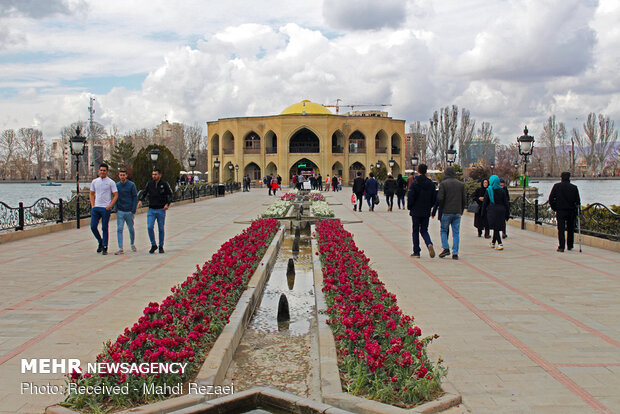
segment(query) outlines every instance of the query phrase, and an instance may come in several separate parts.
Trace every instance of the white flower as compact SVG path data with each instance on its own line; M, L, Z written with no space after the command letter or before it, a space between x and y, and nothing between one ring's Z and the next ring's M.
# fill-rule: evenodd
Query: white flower
M269 218L284 217L284 216L292 204L290 201L284 200L277 200L270 206L267 209L262 215L261 217L265 218Z
M335 215L333 211L326 201L316 201L311 204L311 211L314 217L334 217Z

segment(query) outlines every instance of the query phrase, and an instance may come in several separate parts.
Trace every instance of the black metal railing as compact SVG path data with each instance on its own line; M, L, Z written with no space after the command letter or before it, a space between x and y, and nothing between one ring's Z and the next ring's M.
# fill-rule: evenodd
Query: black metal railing
M0 201L0 231L13 229L17 231L22 230L26 227L50 223L59 223L76 220L76 207L77 201L74 195L69 201L61 199L56 203L48 198L40 198L31 205L26 207L21 201L17 207L12 207ZM196 199L208 196L222 196L227 192L239 191L241 186L236 181L222 184L211 184L188 185L179 186L174 192L173 202ZM81 193L79 197L80 213L80 218L90 218L90 205L89 196ZM148 198L143 202L143 206L148 207ZM140 197L143 190L138 193Z
M581 208L580 221L581 233L613 240L620 240L620 208L615 207L616 211L600 203L594 203ZM556 225L556 215L550 207L548 202L540 204L537 199L533 202L526 198L525 201L525 220L532 221L539 225ZM519 196L511 201L510 210L511 217L516 218L522 217L522 212L523 196Z

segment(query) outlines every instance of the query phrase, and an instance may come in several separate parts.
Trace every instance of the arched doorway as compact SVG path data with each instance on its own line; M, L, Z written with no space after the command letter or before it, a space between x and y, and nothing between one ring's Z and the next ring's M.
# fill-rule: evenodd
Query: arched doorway
M344 167L343 166L340 162L336 162L332 167L331 173L332 177L334 175L341 177L343 174Z
M261 171L260 167L255 163L250 163L245 167L244 171L244 175L248 175L252 181L260 181L262 180Z
M265 171L266 175L277 175L277 166L272 162L270 162L266 167Z
M393 167L392 168L392 173L395 179L398 175L398 174L402 174L401 168L397 162L395 162Z
M306 158L303 158L293 163L289 171L289 179L294 175L302 174L308 177L312 175L319 175L320 171L317 165L312 161Z
M320 149L320 141L317 135L313 132L307 128L302 128L293 134L289 142L289 153L319 153Z
M350 166L349 171L349 185L352 185L353 181L357 176L357 173L360 172L362 177L365 178L366 176L366 170L364 166L364 165L359 162L356 162Z

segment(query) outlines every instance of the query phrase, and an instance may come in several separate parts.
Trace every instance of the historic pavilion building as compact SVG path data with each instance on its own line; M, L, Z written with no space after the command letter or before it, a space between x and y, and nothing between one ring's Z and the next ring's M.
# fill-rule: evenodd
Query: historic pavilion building
M208 122L208 162L211 182L221 182L229 180L240 180L246 173L254 180L260 180L267 174L281 175L283 184L289 184L291 175L300 173L342 176L344 183L351 183L357 171L367 174L377 162L384 164L390 172L390 160L394 161L391 171L396 175L404 170L404 153L405 121L389 118L386 112L374 111L357 111L341 115L333 113L322 105L305 100L287 107L280 115L267 116L226 118ZM219 161L219 169L215 168L215 160Z

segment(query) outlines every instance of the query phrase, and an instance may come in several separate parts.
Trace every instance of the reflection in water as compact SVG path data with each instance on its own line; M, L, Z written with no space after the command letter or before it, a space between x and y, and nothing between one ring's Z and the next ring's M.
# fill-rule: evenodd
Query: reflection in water
M310 232L308 228L301 231L303 236L299 240L299 253L292 253L292 246L294 239L293 234L287 232L281 247L275 264L265 288L261 302L256 309L247 329L270 333L279 332L286 335L304 335L309 333L314 314L315 302L314 298L311 247ZM287 327L283 330L274 316L277 315L280 298L284 293L288 302L290 320ZM294 272L290 277L289 274L289 259L292 259Z

